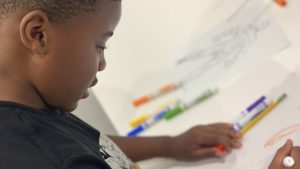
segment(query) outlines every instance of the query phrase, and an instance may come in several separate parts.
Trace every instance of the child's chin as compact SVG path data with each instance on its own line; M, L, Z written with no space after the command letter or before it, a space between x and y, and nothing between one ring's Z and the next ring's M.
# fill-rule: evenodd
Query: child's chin
M69 112L71 112L75 110L78 106L78 102L75 103L71 105L65 106L62 108L62 111Z

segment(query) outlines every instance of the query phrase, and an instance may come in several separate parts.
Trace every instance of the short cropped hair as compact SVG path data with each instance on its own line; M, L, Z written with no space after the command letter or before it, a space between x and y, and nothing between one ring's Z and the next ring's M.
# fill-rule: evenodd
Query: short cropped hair
M23 10L27 12L34 10L41 10L46 13L46 14L51 22L63 22L67 20L72 17L78 16L96 11L97 10L101 10L101 3L105 0L0 0L0 14L1 18L6 16L18 10ZM119 0L113 0L116 1L121 1Z

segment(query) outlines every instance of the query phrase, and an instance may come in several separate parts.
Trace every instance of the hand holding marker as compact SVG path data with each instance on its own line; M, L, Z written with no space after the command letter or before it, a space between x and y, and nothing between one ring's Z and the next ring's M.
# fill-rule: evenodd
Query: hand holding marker
M244 111L241 113L240 114L236 120L235 120L233 128L234 131L239 132L243 135L244 134L261 119L268 113L278 104L286 97L286 94L282 94L277 100L272 102L269 105L269 101L266 101L266 97L264 96L261 97L252 104ZM223 145L215 145L214 147L219 151L224 154L225 148Z
M235 121L234 125L233 130L238 131L242 134L244 134L261 119L286 97L286 94L282 94L276 101L270 102L267 100L265 96L261 97L247 108L245 112L244 110ZM174 117L184 111L188 109L196 104L201 102L205 100L213 95L218 91L216 90L208 90L204 92L203 93L203 94L198 97L190 102L184 102L182 101L177 104L174 108L168 107L148 120L143 124L139 126L130 132L129 131L128 136L135 136L160 120L164 117L166 118L164 119L170 119ZM225 149L223 145L215 145L214 147L219 151L224 154Z

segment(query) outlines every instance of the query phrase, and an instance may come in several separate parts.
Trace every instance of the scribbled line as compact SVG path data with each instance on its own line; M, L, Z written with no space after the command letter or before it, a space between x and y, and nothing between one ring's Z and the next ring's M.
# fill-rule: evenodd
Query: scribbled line
M300 130L300 124L296 124L296 125L291 126L284 129L283 129L277 133L271 138L267 141L264 147L270 146L278 140L286 136L294 133Z
M259 23L253 24L248 24L240 26L232 27L224 31L217 36L212 39L212 44L210 47L191 52L181 59L177 61L177 65L181 65L190 62L196 62L200 64L200 65L196 67L192 73L190 74L193 78L201 76L209 71L218 65L222 65L223 67L227 69L237 62L240 58L246 54L248 49L258 40L258 34L266 29L271 25L270 21L266 20Z

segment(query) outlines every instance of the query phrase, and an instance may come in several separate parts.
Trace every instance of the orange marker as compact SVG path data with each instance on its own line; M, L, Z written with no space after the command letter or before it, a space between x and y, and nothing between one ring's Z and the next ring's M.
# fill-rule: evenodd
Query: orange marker
M162 95L170 92L182 86L182 84L180 83L172 83L167 85L166 85L160 88L158 91L145 95L134 100L133 103L134 106L137 107L147 102L149 102L149 101Z
M287 4L286 0L274 0L276 3L283 7L284 6Z
M143 96L139 98L137 98L137 99L133 101L133 104L136 108L137 107L151 100L153 98L149 95L144 95L146 96Z

